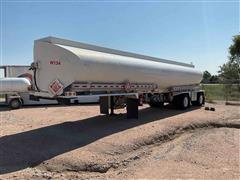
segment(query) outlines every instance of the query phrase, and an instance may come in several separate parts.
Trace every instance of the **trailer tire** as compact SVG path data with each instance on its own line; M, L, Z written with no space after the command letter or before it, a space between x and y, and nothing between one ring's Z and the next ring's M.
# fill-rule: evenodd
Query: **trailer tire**
M151 107L159 107L157 108L161 107L164 107L164 102L155 102L151 101L148 103L150 106Z
M9 105L11 109L18 109L22 106L22 102L21 99L17 98L13 98L15 99L10 100Z
M179 108L183 110L187 109L190 105L190 100L189 95L185 94L181 96L180 97L180 103L179 101L180 105Z
M183 110L188 109L186 108L190 107L190 99L188 94L184 94L176 96L175 96L173 101L173 105L174 104L176 108Z
M156 107L157 108L164 107L164 102L158 100L160 99L157 98L153 95L151 95L148 103L150 107Z
M199 92L197 95L197 101L193 101L192 104L196 106L201 106L205 104L205 97L203 92Z

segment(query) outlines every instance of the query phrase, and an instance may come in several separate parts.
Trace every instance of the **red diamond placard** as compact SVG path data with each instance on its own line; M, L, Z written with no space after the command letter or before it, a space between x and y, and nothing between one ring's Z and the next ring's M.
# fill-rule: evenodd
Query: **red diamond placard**
M56 79L55 81L54 79L54 81L50 83L49 88L49 89L54 95L58 95L62 94L63 86L60 82L60 81Z

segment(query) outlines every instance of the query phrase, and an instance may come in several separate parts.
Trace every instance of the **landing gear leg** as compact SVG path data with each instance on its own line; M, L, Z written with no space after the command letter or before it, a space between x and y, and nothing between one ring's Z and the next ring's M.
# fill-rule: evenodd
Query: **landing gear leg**
M139 99L129 98L127 100L127 118L130 119L138 119L138 111Z
M114 115L114 96L110 96L110 114L111 116Z
M100 102L100 113L103 114L109 115L109 98L105 96L104 97L100 97L99 104Z

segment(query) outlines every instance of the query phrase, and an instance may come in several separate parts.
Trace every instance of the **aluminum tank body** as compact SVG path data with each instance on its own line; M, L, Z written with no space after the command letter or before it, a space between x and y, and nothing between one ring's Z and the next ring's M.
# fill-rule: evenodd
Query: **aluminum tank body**
M4 93L8 94L6 93L17 92L28 92L28 88L31 86L31 82L28 79L24 78L0 78L0 93Z
M57 79L66 87L76 81L80 82L111 83L121 83L125 82L136 83L155 83L158 87L159 91L163 91L172 86L199 84L202 78L202 73L195 69L193 65L160 59L136 54L110 49L71 41L50 37L39 40L36 40L34 44L34 61L38 63L39 66L37 70L36 77L37 84L40 90L51 93L49 90L49 85Z

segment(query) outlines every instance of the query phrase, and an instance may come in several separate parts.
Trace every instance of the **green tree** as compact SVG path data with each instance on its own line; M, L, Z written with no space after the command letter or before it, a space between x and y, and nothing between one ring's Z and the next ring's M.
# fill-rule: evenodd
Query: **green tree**
M209 83L211 76L211 75L208 71L204 71L203 76L202 83Z
M236 84L237 84L238 90L239 92L240 90L240 35L237 35L233 37L233 43L229 48L229 54L230 54L228 62L227 62L221 66L220 67L219 75L225 84L225 96L227 102L230 96L231 98L233 91L233 83Z
M220 81L219 82L219 77L216 75L212 75L209 80L209 82L214 84L215 83L219 83Z
M225 83L239 83L240 77L240 35L235 35L233 39L233 43L229 48L229 54L230 54L228 62L219 67L221 68L220 69L219 74L222 79Z

